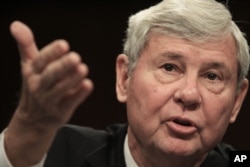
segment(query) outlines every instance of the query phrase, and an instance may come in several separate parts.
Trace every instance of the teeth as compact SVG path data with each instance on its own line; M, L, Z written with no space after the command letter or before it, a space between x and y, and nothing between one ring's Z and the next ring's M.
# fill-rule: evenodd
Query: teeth
M181 120L174 120L175 123L186 126L190 126L191 124L189 122Z

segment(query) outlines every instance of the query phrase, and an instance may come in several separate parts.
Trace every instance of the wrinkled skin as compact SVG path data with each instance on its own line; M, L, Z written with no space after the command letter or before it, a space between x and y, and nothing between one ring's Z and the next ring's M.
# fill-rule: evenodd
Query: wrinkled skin
M70 119L77 106L89 95L93 88L92 82L87 78L88 70L87 65L81 62L81 58L79 54L70 50L70 47L67 41L63 40L57 40L47 45L40 50L37 47L31 30L24 24L18 21L14 21L11 25L10 29L11 33L18 45L21 58L21 71L23 82L20 101L15 113L5 132L5 146L8 157L13 166L23 167L21 166L30 166L40 161L47 152L54 137L57 130Z
M122 102L127 102L127 112L129 124L128 136L129 146L132 154L138 164L142 166L190 166L199 165L205 157L208 151L214 147L222 138L230 122L234 122L247 91L248 85L248 81L244 79L243 84L237 94L237 62L235 42L232 36L227 36L222 40L215 42L209 42L201 44L181 39L177 39L155 34L151 34L147 46L143 51L131 76L126 75L128 59L125 55L120 55L117 60L117 85L118 99Z

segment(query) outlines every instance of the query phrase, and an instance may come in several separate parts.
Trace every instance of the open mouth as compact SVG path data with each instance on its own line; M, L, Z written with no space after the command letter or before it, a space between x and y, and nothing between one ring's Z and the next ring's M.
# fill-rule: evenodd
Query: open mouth
M179 136L181 135L182 137L185 136L189 136L193 134L198 130L196 126L191 120L182 118L177 118L173 119L171 121L167 121L166 123L167 127L171 130L172 133Z
M192 126L192 125L189 121L177 119L173 120L174 123L184 126Z

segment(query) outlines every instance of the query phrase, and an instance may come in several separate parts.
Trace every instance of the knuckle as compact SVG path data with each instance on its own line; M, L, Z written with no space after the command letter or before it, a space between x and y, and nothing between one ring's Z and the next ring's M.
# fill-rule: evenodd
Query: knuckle
M68 62L69 60L69 63L76 64L80 62L81 62L81 58L79 54L77 52L73 51L71 51L66 58Z
M58 39L54 41L52 42L54 43L52 43L56 50L60 53L62 53L68 51L70 47L69 43L65 40L63 39Z
M78 76L79 75L81 77L86 77L88 75L89 71L89 69L87 65L85 64L79 64L81 65L77 66L76 71Z
M38 78L34 76L32 77L30 77L27 82L27 87L30 93L35 94L39 91L40 87L40 83Z
M48 61L45 56L36 56L38 57L34 58L34 60L32 64L35 72L38 73L40 73L46 65L47 61Z

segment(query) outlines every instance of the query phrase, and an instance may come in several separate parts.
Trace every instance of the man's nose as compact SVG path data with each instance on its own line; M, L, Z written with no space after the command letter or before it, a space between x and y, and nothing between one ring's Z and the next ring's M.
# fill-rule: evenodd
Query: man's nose
M181 85L177 90L174 95L174 100L177 102L182 104L183 106L184 107L190 110L193 110L200 106L201 100L201 98L199 90L198 83L197 79L184 79Z

